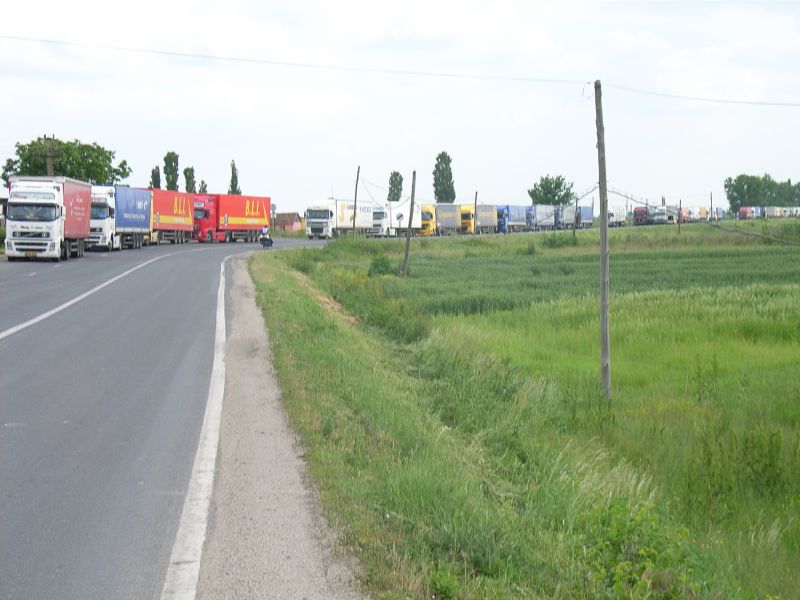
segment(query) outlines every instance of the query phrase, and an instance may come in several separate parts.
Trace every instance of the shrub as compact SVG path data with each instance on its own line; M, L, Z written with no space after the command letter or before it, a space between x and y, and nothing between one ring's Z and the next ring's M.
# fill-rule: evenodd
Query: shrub
M386 255L381 254L374 257L371 261L368 273L369 277L374 277L384 275L396 275L397 273L390 260Z

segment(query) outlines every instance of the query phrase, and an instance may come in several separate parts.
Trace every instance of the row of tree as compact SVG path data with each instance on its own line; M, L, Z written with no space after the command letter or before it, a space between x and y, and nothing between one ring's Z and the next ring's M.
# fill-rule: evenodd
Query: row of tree
M547 175L541 177L538 183L527 191L533 204L563 205L568 204L575 200L572 182L567 182L563 176L553 176ZM433 173L433 189L435 201L439 203L454 203L456 198L451 164L452 160L447 152L443 151L437 155ZM387 201L392 202L399 201L402 195L402 188L403 178L399 172L393 171L390 175Z
M168 151L164 157L164 166L163 171L166 185L164 189L176 191L179 191L179 155L173 151ZM188 193L208 193L206 181L201 180L198 187L193 165L183 169L185 191ZM238 170L233 159L231 162L231 175L228 193L233 194L241 195L241 190L238 183ZM161 189L161 169L157 164L151 171L151 175L149 186L154 189Z
M53 173L99 185L112 185L121 182L129 177L132 172L125 159L114 165L115 153L95 143L87 144L78 140L68 141L42 136L26 144L15 143L15 157L7 159L2 168L2 179L6 182L11 175L46 176L48 159L52 161ZM173 151L168 151L164 157L164 174L167 190L178 190L179 170L179 155ZM194 168L190 166L183 169L185 192L207 193L207 184L203 179L197 186ZM238 172L235 161L231 161L231 176L228 194L241 194L238 182ZM157 165L151 172L150 187L161 189L161 169Z
M743 206L800 206L800 183L793 183L790 179L784 182L776 181L768 173L762 176L741 174L734 178L728 177L724 183L725 192L732 211L737 211Z

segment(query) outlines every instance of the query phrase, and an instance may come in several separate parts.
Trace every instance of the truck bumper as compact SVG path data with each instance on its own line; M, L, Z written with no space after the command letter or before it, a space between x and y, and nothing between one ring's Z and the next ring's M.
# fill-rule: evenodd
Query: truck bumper
M7 257L14 258L21 258L25 257L32 258L60 258L60 248L56 242L51 240L35 240L20 240L18 241L6 239L5 244L5 253Z

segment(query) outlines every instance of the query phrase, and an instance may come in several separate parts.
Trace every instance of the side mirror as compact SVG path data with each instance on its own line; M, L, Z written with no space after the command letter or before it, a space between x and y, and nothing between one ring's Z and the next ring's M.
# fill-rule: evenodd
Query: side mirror
M115 217L115 210L114 208L110 208L109 211L109 217Z

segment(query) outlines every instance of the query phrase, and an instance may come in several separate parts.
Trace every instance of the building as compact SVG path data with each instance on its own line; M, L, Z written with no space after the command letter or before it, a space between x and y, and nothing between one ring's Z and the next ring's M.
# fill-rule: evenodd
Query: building
M303 227L302 219L300 215L296 213L276 213L273 222L273 229L291 232L301 231Z

